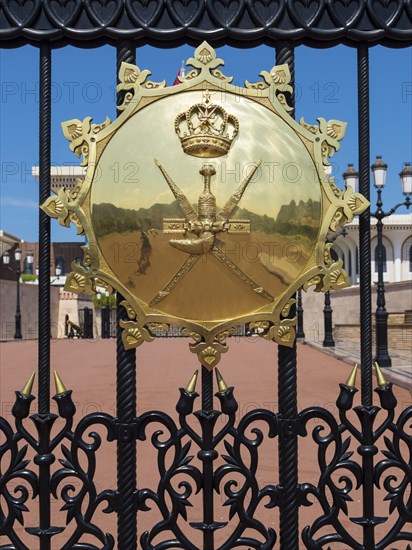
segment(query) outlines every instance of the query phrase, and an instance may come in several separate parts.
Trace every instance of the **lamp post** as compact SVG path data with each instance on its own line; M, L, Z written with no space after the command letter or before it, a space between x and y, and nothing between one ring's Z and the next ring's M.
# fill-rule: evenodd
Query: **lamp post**
M55 283L55 282L60 280L60 276L62 273L62 269L60 265L56 265L55 269L55 273L56 277L52 280L51 279L51 284Z
M302 297L302 293L301 289L299 289L297 295L297 331L296 335L297 339L305 340L305 335L303 327L303 314Z
M324 315L324 334L323 347L334 347L335 343L333 337L333 326L332 315L333 311L331 305L330 295L330 291L326 291L324 297L324 307L323 311Z
M107 291L103 293L98 292L97 298L100 305L101 313L101 338L106 339L110 338L110 308L108 302L108 297L109 295Z
M14 253L14 258L16 262L16 268L11 267L10 262L10 254L6 251L3 255L3 261L4 265L16 275L16 289L17 291L16 298L15 328L14 339L22 339L21 326L21 320L20 297L20 280L21 270L20 266L21 254L21 249L16 249ZM33 254L29 253L26 258L29 265L33 265Z
M383 271L383 219L393 214L399 207L404 206L409 209L411 202L410 195L412 192L412 169L410 163L405 163L403 169L400 173L402 192L406 198L403 202L399 203L387 212L383 211L382 191L386 181L387 166L381 156L377 156L375 163L371 166L374 180L374 185L377 190L377 210L370 214L377 219L377 263L378 273L377 296L376 323L376 354L375 361L382 367L391 367L391 359L388 352L388 330L387 326L388 314L386 307Z
M324 334L323 347L335 347L335 342L333 336L333 310L331 304L330 291L326 291L324 297L324 307L323 311L324 315ZM346 237L347 233L347 230L344 226L341 231L335 235L331 237L327 237L326 240L327 243L334 243L340 236ZM331 255L334 261L336 261L339 259L337 254L335 250L331 249Z

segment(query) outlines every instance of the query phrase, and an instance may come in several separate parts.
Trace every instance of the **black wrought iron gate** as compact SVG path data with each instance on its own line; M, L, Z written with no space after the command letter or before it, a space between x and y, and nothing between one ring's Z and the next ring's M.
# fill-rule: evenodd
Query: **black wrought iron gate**
M201 410L194 413L200 425L197 433L189 422L197 395L192 385L182 390L178 403L179 424L161 412L149 411L136 417L136 351L124 351L119 332L117 340L117 416L97 412L76 420L71 394L57 379L57 393L53 398L65 423L56 436L50 437L51 428L58 417L50 411L50 218L40 211L38 412L30 416L36 435L26 428L32 400L30 383L17 394L13 410L15 428L2 418L0 458L9 457L1 472L0 548L26 550L55 548L52 537L65 529L52 526L51 497L60 494L68 511L67 522L75 525L62 548L66 549L135 549L196 548L177 520L186 518L185 511L193 492L203 492L203 521L190 526L203 533L203 548L213 550L216 530L223 526L214 517L213 499L222 486L232 515L238 517L231 535L219 548L274 548L277 543L282 550L333 548L365 549L410 548L411 494L411 408L396 412L396 402L389 384L379 378L377 392L384 414L377 417L379 407L373 405L370 252L370 222L368 210L360 216L361 354L361 405L354 408L358 425L348 418L356 390L351 382L342 384L337 402L339 419L319 406L297 411L296 348L278 347L278 412L254 409L236 423L236 403L232 389L221 381L216 394L227 420L216 434L216 420L221 412L213 410L213 373L201 368ZM39 138L40 182L39 203L43 203L50 194L50 157L52 48L70 44L91 48L106 42L117 48L118 68L122 61L135 62L135 46L145 43L165 47L208 40L214 47L224 43L243 48L263 43L276 47L277 64L288 63L294 76L294 47L300 44L326 48L341 43L358 48L359 171L360 192L369 199L369 47L378 44L399 48L412 44L412 5L410 0L341 2L204 1L192 2L113 0L39 2L0 0L0 44L6 49L29 43L38 46L40 59L40 134ZM83 439L91 426L100 424L107 429L107 439L117 444L117 489L97 493L93 478L98 437L91 443ZM149 423L162 423L169 435L164 441L155 435L151 440L158 452L161 477L159 485L149 489L136 487L136 440L144 440ZM263 431L247 432L256 420L268 424L268 438L279 438L279 483L260 487L255 477ZM315 429L312 436L318 447L319 482L316 486L298 478L298 439L307 436L307 423L315 417L330 429L324 435ZM351 520L363 528L362 540L355 540L340 522L355 484L363 490L362 515ZM16 522L22 522L28 498L39 495L39 526L27 529L33 540L28 547L15 532ZM387 519L374 516L374 498L377 487L383 487L394 519L381 541L375 537L375 527ZM280 508L279 534L253 518L257 506L264 497L267 506ZM301 533L298 522L299 508L308 504L309 494L319 501L323 514ZM150 503L159 508L163 520L138 539L137 519ZM94 511L105 502L107 513L117 514L118 528L116 537L93 523ZM225 465L215 468L216 447L224 439L226 446ZM172 487L171 478L182 472L190 479L179 493ZM66 477L78 478L82 488L73 495ZM10 492L9 483L21 479L29 485ZM236 489L228 478L235 473L245 481ZM26 462L26 444L36 452L33 463ZM202 465L198 468L190 463L190 456L196 453ZM376 458L378 440L384 442L385 453ZM356 442L355 455L348 451L350 437ZM50 472L55 459L62 459L62 467ZM338 484L332 476L341 469L343 474ZM83 451L87 456L87 468L78 456ZM171 463L164 460L168 450L174 455ZM153 540L160 533L166 534L160 543ZM118 306L118 320L127 314ZM395 468L397 479L390 476Z

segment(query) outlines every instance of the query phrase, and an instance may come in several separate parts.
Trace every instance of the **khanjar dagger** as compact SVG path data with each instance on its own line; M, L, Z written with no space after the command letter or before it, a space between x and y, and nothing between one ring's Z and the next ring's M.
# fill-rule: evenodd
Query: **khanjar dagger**
M196 238L178 239L171 239L169 242L171 246L189 254L188 258L177 272L167 284L151 301L149 305L154 306L166 297L177 284L195 264L202 255L210 252L224 265L255 292L262 297L270 301L274 299L272 295L251 279L235 264L231 261L218 245L223 243L216 237L217 233L230 231L231 225L239 224L239 220L229 220L261 163L261 160L245 178L220 211L217 214L216 198L211 191L211 177L217 173L211 163L205 163L199 171L204 180L204 189L198 200L198 212L196 212L185 195L175 183L159 161L155 160L187 220L172 220L179 223L179 233L188 231L195 234ZM248 220L239 225L249 224ZM172 221L165 219L164 224Z

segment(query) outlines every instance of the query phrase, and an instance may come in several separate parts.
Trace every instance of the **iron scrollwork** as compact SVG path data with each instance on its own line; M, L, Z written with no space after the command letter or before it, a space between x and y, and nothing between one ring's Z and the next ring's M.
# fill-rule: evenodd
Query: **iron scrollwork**
M316 499L323 513L302 531L303 545L310 550L326 549L336 543L355 550L395 548L397 543L412 541L407 525L411 522L412 438L410 431L412 407L403 410L395 421L397 401L391 388L376 365L380 406L354 406L356 368L341 389L336 403L340 420L324 407L309 407L293 418L283 418L280 414L264 409L251 410L237 422L238 405L233 394L233 388L227 386L217 370L219 410L209 407L193 412L196 399L196 373L186 388L181 388L177 405L178 421L161 411L147 411L126 425L106 413L93 413L81 419L73 430L75 408L70 393L59 380L55 397L59 414L30 414L32 378L17 395L12 412L15 419L15 430L4 418L0 418L0 430L3 437L0 454L3 466L0 477L0 534L10 541L0 546L4 550L30 550L18 532L17 523L23 525L30 498L40 497L40 523L38 527L27 527L26 532L36 538L42 546L67 527L51 525L50 496L62 499L67 524L75 523L62 546L62 550L112 550L115 546L115 537L103 531L93 519L99 508L105 513L118 513L119 491L113 490L97 491L94 479L98 450L103 439L95 428L103 428L108 441L136 439L143 442L151 432L151 442L157 453L159 480L155 487L136 489L134 493L135 513L147 512L155 505L163 518L140 536L142 550L161 550L168 548L197 549L182 521L203 534L203 547L224 550L240 547L268 550L275 547L277 533L256 517L260 504L270 509L283 506L282 486L278 485L258 485L259 450L264 438L263 424L269 440L275 438L306 437L309 422L320 419L311 432L318 451L319 477L317 483L298 484L299 506L311 506L309 496ZM195 496L202 494L203 521L191 522L188 512ZM383 491L388 505L388 516L380 517L375 514L373 505L377 490ZM228 522L214 519L214 497L224 494L223 506L228 507ZM363 511L359 517L351 517L351 502L356 491L362 491ZM349 517L350 522L363 528L363 541L358 539L342 520L342 514ZM223 528L230 529L223 543L215 544L215 532ZM39 470L29 467L28 450L30 446L35 452L33 461ZM52 428L59 416L66 422L53 436ZM27 417L33 422L37 437L26 426ZM62 466L52 472L50 468L58 458ZM195 464L193 449L197 450L199 462ZM220 457L225 462L215 467L215 461ZM389 526L382 536L383 526L387 521ZM216 422L224 414L222 426ZM356 441L356 454L351 441ZM200 429L194 427L193 416Z
M315 418L321 419L324 423L316 425L311 434L318 447L318 457L320 476L317 486L308 483L301 485L301 503L306 506L312 505L307 496L313 495L320 505L323 513L312 525L304 528L302 534L304 545L311 550L319 550L337 542L355 550L370 548L382 550L399 541L412 541L412 533L404 527L412 518L411 512L412 498L409 491L412 483L412 436L405 430L412 418L412 407L402 411L395 423L394 418L397 401L392 390L392 383L387 383L376 363L378 387L374 390L379 396L381 406L357 406L352 409L354 396L357 391L355 387L356 366L347 384L340 384L341 390L336 403L339 411L340 424L328 410L318 407L310 407L302 412L300 418L300 436L307 436L306 427L309 421ZM349 503L353 500L352 493L362 488L363 512L362 517L349 517L350 521L363 528L363 541L358 540L344 527L339 513L349 516ZM379 517L374 514L375 491L382 488L386 493L384 501L390 501L388 517ZM386 522L396 509L398 516L380 541L375 528ZM375 463L373 457L379 453L377 442L383 438L385 449L381 451L385 458ZM359 458L355 460L354 451L350 450L351 437L358 443L357 454ZM353 410L357 418L357 424L348 418L347 412ZM319 530L328 526L332 531L319 536ZM376 426L377 415L381 411L386 415ZM336 474L340 474L337 483L334 478ZM325 425L330 429L325 435Z
M44 543L49 544L53 536L63 532L66 528L51 525L50 510L50 494L57 498L60 484L69 477L73 481L60 488L60 496L65 503L62 510L67 510L66 525L75 520L76 529L61 549L68 550L112 550L114 546L114 539L112 535L104 533L93 521L93 515L102 502L107 501L106 514L115 510L115 492L106 490L98 494L94 482L96 463L96 453L101 443L100 435L93 431L88 435L93 439L90 444L83 439L85 431L93 425L102 425L107 429L109 441L115 438L114 428L116 423L113 418L103 413L92 413L81 420L76 429L72 432L73 420L76 410L71 397L72 391L66 389L56 373L56 394L53 399L57 402L59 414L30 414L30 406L35 397L31 393L34 378L34 374L22 390L16 392L16 400L12 410L15 421L15 431L4 418L0 418L0 430L5 438L0 448L0 459L4 465L10 453L8 467L0 474L0 493L6 504L7 510L0 508L0 535L8 537L11 544L0 545L0 549L9 550L30 550L17 534L15 528L16 521L24 526L24 513L29 511L27 504L30 499L39 497L40 505L40 522L38 527L29 527L25 529L28 534L38 538L39 544L43 548ZM51 474L51 465L56 461L56 450L60 445L64 457L60 461L63 467ZM26 457L29 446L35 451L33 462L38 466L38 473L28 468L30 461ZM52 427L59 417L65 420L63 427L52 437ZM32 435L24 421L29 417L37 431L37 439ZM86 534L95 537L100 544L85 543L80 540ZM27 486L20 484L14 488L14 496L8 487L17 480L21 480L31 487L31 495ZM80 464L79 451L83 452L87 462L87 469ZM80 481L81 486L76 494L73 479ZM71 443L70 448L61 443L66 439Z
M152 434L152 443L157 450L160 480L156 489L141 489L136 493L137 506L140 511L148 511L150 499L157 507L164 518L149 531L142 534L141 541L143 550L159 550L172 547L193 550L198 549L182 531L177 522L180 515L187 522L187 508L192 505L189 497L203 490L203 522L190 522L192 528L202 531L204 548L211 548L214 544L214 532L226 526L228 522L217 522L213 517L213 495L223 492L227 498L223 505L229 507L229 521L236 515L239 521L225 542L219 546L219 550L227 550L237 547L243 547L267 549L273 548L276 540L275 530L266 527L253 516L260 502L268 498L265 507L270 508L277 506L277 489L273 484L260 488L256 476L258 464L258 450L264 438L263 432L257 426L251 429L253 437L247 436L246 432L256 422L265 422L268 427L268 437L273 438L278 434L276 414L266 410L254 410L244 416L236 428L235 424L238 405L233 394L233 387L228 388L220 377L219 390L215 395L219 399L221 410L201 410L193 413L200 426L200 434L188 423L188 416L192 414L195 400L199 396L194 390L194 384L189 384L187 388L180 388L180 398L176 407L179 417L179 426L170 416L158 411L145 413L138 420L138 440L145 440L147 428L152 424L160 424L168 431L168 437L161 439L165 432L158 430ZM213 462L220 456L217 447L223 441L227 454L222 456L226 463L213 470ZM180 474L188 475L192 482L181 481L178 486L183 491L179 492L173 487L172 480ZM197 455L201 463L201 468L191 464L193 457L189 452L193 443L199 448ZM175 536L156 544L154 540L158 534L171 531ZM215 434L216 422L222 413L228 416L224 424ZM244 480L240 487L235 480L226 478L237 473ZM169 450L174 455L169 466L165 466ZM247 463L244 450L249 454ZM249 536L243 536L247 529ZM256 531L256 538L250 534ZM185 438L190 440L183 444Z

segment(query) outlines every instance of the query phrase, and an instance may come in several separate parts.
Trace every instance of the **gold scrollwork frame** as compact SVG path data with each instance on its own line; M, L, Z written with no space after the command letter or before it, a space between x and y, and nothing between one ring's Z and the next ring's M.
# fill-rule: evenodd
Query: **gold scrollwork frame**
M295 338L296 319L289 316L296 291L314 286L316 291L324 292L349 286L349 278L342 266L342 259L334 261L330 253L331 245L326 242L327 235L348 222L367 208L368 200L348 186L344 191L336 186L333 177L326 176L325 167L329 165L329 158L340 148L339 141L343 139L346 129L346 122L317 118L318 124L307 124L302 118L299 124L289 114L291 110L284 93L293 93L288 65L281 65L260 73L262 80L255 83L245 82L244 88L230 84L234 78L225 76L220 68L224 63L209 44L203 42L187 62L191 68L184 77L179 77L181 85L166 87L165 81L158 83L148 80L149 72L127 62L121 65L117 90L124 93L120 116L112 123L108 117L102 124L92 124L91 116L82 120L75 119L62 123L63 133L70 143L70 148L78 157L82 157L81 166L88 167L84 180L79 180L75 190L62 189L45 201L41 208L66 228L72 223L76 226L78 234L86 234L89 244L83 247L84 253L83 265L72 263L73 271L68 275L65 289L77 293L95 294L97 286L112 292L118 290L126 299L121 303L126 309L129 320L120 322L123 329L122 339L126 348L136 347L145 341L153 341L159 328L166 331L171 323L182 325L184 335L192 338L191 351L197 354L201 364L210 369L217 365L223 353L228 349L226 338L234 332L236 324L244 322L249 329L256 329L263 338L291 347ZM253 313L244 318L215 322L197 322L169 317L139 302L114 275L99 250L91 221L91 190L99 159L110 138L141 106L142 100L150 102L165 96L190 90L222 90L258 101L273 109L299 136L314 161L322 193L322 219L313 263L265 312Z

